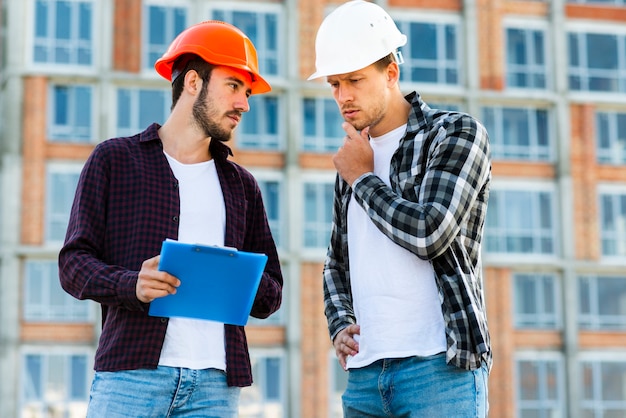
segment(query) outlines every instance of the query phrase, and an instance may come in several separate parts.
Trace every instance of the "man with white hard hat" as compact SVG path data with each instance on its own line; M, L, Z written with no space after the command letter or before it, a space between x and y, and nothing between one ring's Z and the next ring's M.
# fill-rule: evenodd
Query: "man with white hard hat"
M347 388L342 398L344 417L486 417L488 408L487 383L492 357L484 300L480 253L491 175L489 143L486 130L475 118L463 113L431 109L415 91L404 97L399 86L401 56L397 50L407 42L387 12L375 4L360 0L353 0L341 5L325 18L318 31L316 41L316 71L309 79L325 77L345 121L342 126L346 133L343 145L332 158L337 171L331 237L323 272L324 302L329 331L339 362L349 373Z

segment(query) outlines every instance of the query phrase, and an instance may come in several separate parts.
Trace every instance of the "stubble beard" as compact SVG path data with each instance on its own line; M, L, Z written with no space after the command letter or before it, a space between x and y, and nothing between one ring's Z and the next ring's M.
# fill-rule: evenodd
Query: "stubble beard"
M218 110L216 109L212 100L208 98L208 83L205 82L200 93L192 108L192 114L194 123L201 129L206 136L221 142L228 142L231 138L232 130L221 127L216 121L218 114Z

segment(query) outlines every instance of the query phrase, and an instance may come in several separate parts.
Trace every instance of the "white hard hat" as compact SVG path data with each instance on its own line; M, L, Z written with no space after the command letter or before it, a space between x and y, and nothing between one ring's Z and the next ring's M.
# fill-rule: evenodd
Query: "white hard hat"
M330 75L343 74L359 70L372 64L406 44L408 38L399 31L393 20L385 10L376 4L361 0L353 0L345 3L337 8L326 17L318 29L315 46L316 54L316 72L310 76L308 80Z

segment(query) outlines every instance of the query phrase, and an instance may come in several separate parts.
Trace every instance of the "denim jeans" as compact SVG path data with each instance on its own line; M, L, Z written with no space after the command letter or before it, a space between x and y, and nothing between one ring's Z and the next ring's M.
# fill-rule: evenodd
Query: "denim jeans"
M467 371L445 363L445 353L428 357L412 357L401 359L384 359L362 368L350 369L347 387L342 397L344 418L364 417L449 418L483 418L487 416L488 404L487 387L488 375L486 366L474 371Z
M87 418L96 418L183 417L205 417L225 418L237 417L240 388L227 386L225 372L215 369L195 370L160 366L156 369L143 369L113 372L96 372L92 383Z

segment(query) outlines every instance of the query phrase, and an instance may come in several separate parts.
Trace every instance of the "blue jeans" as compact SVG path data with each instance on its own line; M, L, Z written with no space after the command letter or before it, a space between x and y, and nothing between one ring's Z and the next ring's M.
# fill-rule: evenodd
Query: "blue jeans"
M87 418L172 417L204 417L226 418L237 417L240 388L227 386L225 372L214 369L195 370L160 366L156 369L143 369L113 372L96 372L92 383Z
M362 368L350 369L347 387L342 397L344 418L386 417L427 418L483 418L487 416L488 404L487 387L488 375L486 366L474 371L467 371L445 363L445 352L429 357L412 357L400 359L384 359Z

